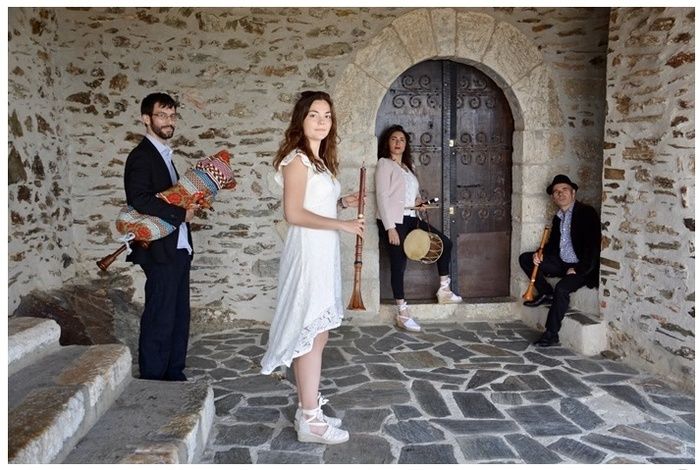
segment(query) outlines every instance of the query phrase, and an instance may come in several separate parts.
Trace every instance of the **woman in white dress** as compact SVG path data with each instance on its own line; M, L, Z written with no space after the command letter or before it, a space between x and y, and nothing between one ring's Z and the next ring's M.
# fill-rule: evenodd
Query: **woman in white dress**
M398 124L384 130L379 139L378 152L378 160L375 176L379 235L388 250L390 261L392 291L397 307L394 323L397 327L410 331L417 332L421 330L420 325L409 315L408 306L404 298L404 276L407 260L403 247L407 234L417 227L436 234L442 239L443 251L436 264L441 286L436 293L437 302L442 304L462 302L462 298L451 291L449 271L452 243L443 233L418 218L415 209L405 209L410 206L419 206L424 202L419 195L419 184L414 171L408 133Z
M269 374L280 365L293 366L300 406L294 419L299 441L332 444L346 442L349 437L347 431L340 429L340 420L323 414L321 406L327 401L318 393L323 351L328 338L328 331L340 325L344 311L341 296L341 285L339 231L362 236L364 228L363 219L337 220L337 208L356 207L358 203L358 193L340 197L340 185L337 178L338 168L336 120L330 96L325 92L304 91L294 107L291 121L273 163L276 170L275 180L283 187L284 216L289 226L280 262L277 308L271 325L267 350L261 362L263 374Z

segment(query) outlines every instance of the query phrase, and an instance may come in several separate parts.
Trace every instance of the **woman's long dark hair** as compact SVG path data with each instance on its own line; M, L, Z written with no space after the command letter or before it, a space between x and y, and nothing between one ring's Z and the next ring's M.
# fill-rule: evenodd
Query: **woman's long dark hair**
M401 125L392 125L383 131L379 137L378 150L378 159L383 158L391 158L391 156L389 140L392 134L397 131L403 133L406 143L405 149L402 156L402 162L411 172L415 174L412 158L410 144L410 136Z
M321 172L328 169L333 176L337 176L339 168L337 150L338 139L337 134L337 123L332 100L327 93L320 91L303 91L293 109L291 121L285 133L284 139L281 144L273 161L274 168L278 169L281 162L288 154L297 149L305 153L309 159L314 165L317 171ZM318 157L320 161L313 154L303 130L303 122L309 112L312 103L317 100L325 101L330 105L331 115L331 128L326 138L321 141Z

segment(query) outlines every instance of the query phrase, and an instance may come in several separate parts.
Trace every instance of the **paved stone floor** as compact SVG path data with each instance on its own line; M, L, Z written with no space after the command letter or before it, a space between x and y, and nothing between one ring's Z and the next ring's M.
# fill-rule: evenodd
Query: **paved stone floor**
M282 373L262 377L259 365L267 339L267 330L257 328L241 329L200 336L190 346L187 373L191 380L211 380L215 391L216 420L201 463L657 463L694 463L694 397L671 389L660 379L641 373L621 363L601 358L585 358L565 348L535 348L529 343L539 335L520 322L498 323L473 322L461 324L426 324L422 333L408 334L387 326L344 326L332 332L324 357L322 392L330 401L323 410L343 419L343 427L351 433L348 443L332 446L297 442L292 422L297 400L292 382Z

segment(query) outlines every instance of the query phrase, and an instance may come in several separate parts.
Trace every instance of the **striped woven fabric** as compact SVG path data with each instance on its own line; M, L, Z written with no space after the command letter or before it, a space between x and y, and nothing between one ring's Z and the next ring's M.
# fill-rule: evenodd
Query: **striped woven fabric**
M155 216L144 215L138 212L129 205L120 211L116 224L118 232L124 235L128 233L134 233L135 240L150 241L157 240L166 236L175 231L176 227L165 221Z
M220 189L235 189L236 183L230 164L230 155L228 151L222 150L215 154L201 160L181 177L176 185L156 195L171 204L186 208L197 203L203 207L209 207ZM117 231L123 235L132 233L137 241L154 241L165 237L175 231L176 227L157 217L139 213L132 206L127 206L120 211L116 223Z

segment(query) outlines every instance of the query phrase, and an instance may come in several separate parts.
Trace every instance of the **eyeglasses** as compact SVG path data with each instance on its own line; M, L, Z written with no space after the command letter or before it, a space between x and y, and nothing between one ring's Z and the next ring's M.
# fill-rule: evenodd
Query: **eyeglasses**
M152 113L151 115L152 117L156 117L161 120L166 121L164 120L177 121L181 116L177 113L169 114L161 112L157 113Z

